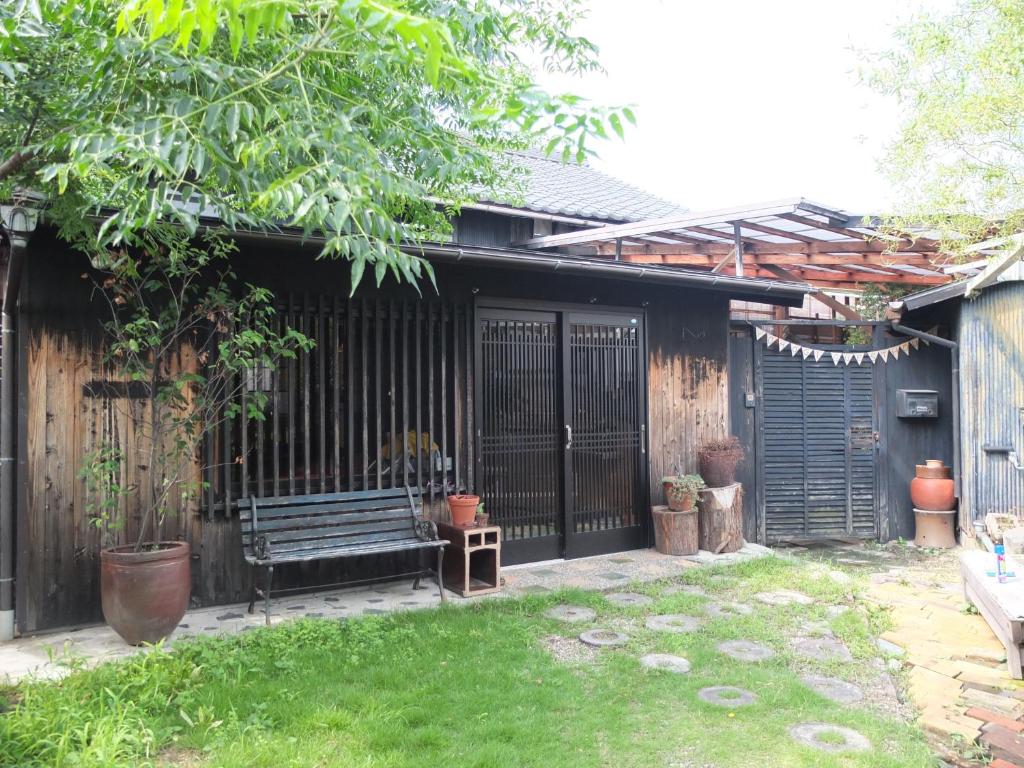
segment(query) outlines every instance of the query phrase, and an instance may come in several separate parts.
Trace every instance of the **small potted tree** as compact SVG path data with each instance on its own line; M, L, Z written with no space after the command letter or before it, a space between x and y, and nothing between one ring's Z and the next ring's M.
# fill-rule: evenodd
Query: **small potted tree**
M700 491L705 485L703 479L698 475L683 475L679 473L663 477L661 481L668 506L655 506L652 510L655 535L655 544L658 551L664 554L681 556L697 554L698 548L698 524L695 502Z
M279 360L311 347L313 342L294 330L279 327L269 290L238 282L227 263L235 245L212 237L199 244L172 230L157 227L129 247L93 255L94 272L83 276L94 281L97 295L104 299L109 313L105 323L105 361L111 376L106 385L127 395L113 401L124 405L124 416L135 437L130 449L111 443L102 444L86 458L80 476L86 484L92 521L104 530L106 542L101 552L101 602L105 619L129 644L160 641L174 630L187 608L190 594L190 550L188 542L164 540L164 518L189 506L203 488L199 445L217 425L240 414L243 401L249 418L262 419L267 396L246 386L248 373L275 368ZM119 533L131 512L137 513L139 521L127 544Z
M744 451L738 438L731 435L725 438L708 441L702 445L698 451L699 470L708 487L715 488L720 488L732 485L736 482L736 469L738 465L744 458Z
M664 476L661 480L668 507L674 511L688 511L693 509L696 501L698 492L705 487L704 481L700 475L676 475Z

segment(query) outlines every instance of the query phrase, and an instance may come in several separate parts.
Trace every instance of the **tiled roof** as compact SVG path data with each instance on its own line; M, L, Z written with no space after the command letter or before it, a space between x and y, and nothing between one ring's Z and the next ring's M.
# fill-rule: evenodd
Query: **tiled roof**
M685 212L686 208L653 195L585 164L564 163L557 156L548 157L538 150L508 152L514 163L526 171L522 200L496 200L485 198L478 202L509 204L532 211L572 217L618 222L627 222L672 215Z

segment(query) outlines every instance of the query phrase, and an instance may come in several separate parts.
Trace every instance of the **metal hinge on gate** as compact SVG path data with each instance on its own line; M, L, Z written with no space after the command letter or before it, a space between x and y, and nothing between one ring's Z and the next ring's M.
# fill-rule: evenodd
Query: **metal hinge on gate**
M646 424L640 424L640 445L641 455L646 454Z

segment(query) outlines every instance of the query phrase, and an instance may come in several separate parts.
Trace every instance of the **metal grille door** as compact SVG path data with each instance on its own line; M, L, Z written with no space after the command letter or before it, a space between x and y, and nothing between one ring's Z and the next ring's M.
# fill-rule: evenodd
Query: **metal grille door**
M504 540L503 561L510 563L561 557L562 505L562 463L559 372L560 361L558 316L552 313L480 309L478 315L480 406L480 496L495 523L503 527Z
M642 527L640 511L643 507L644 425L644 375L641 318L620 315L586 315L570 313L566 319L566 458L567 494L566 557L573 557L642 547Z
M876 536L875 432L872 367L867 365L836 366L827 358L817 361L793 357L788 353L763 348L760 368L761 426L760 430L763 484L760 490L762 537L767 541Z

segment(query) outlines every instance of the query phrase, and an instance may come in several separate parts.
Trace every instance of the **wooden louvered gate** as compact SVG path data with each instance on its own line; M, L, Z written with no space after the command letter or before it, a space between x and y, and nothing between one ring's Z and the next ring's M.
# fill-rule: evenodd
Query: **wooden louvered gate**
M759 475L757 486L760 538L764 542L852 537L873 539L877 534L876 471L876 427L872 365L834 365L830 359L802 359L755 344L755 386L760 394L757 430Z
M479 492L490 516L504 531L503 561L518 562L596 554L642 547L646 530L643 512L646 504L645 375L642 317L627 314L508 310L501 308L477 307L478 457Z

